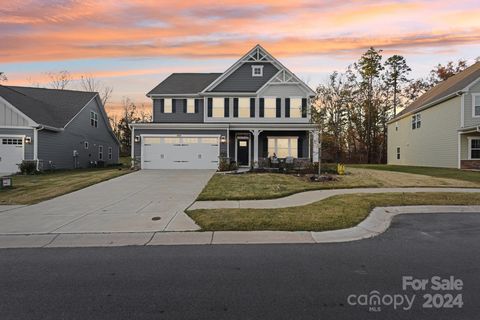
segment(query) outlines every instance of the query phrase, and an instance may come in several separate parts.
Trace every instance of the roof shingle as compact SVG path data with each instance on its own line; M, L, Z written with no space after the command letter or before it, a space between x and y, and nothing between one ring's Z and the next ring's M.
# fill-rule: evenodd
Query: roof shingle
M147 94L147 96L153 94L196 94L202 91L211 83L221 75L221 73L173 73L159 84Z

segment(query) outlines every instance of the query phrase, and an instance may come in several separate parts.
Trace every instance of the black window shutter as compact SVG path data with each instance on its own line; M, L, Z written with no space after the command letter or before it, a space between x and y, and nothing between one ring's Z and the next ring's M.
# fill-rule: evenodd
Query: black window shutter
M172 106L172 113L176 113L176 100L178 99L173 99L171 100Z
M212 107L213 101L212 103L212 98L208 98L207 100L208 106L207 115L208 117L212 117L213 109L212 111L213 105Z
M187 113L187 99L183 99L183 112L186 113Z
M234 117L238 117L239 112L238 108L239 110L239 102L238 98L234 98L233 103L233 115Z
M199 107L200 99L195 99L194 106L195 104L195 107L194 112L197 113L199 112Z
M285 101L285 117L289 118L290 116L290 98L286 98Z
M160 113L164 113L164 99L160 99Z
M264 115L264 98L260 98L259 105L259 117L262 117L263 119Z
M308 99L304 98L302 100L302 118L306 118L307 116L307 100Z
M229 117L229 98L224 98L224 117Z
M254 118L255 116L255 98L250 98L250 117Z
M279 118L281 117L281 98L276 98L276 117Z

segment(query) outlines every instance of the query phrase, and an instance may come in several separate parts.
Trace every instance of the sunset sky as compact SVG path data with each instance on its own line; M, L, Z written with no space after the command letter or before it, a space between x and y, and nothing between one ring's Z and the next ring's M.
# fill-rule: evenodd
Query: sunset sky
M46 73L67 70L75 77L84 74L92 75L114 88L112 103L109 107L111 112L123 97L127 96L138 103L149 102L144 94L172 72L222 72L258 42L313 88L335 70L342 70L370 46L384 49L384 55L403 54L413 70L411 77L424 76L433 65L461 58L472 60L480 55L480 4L478 0L436 1L301 1L279 0L256 1L246 0L220 1L203 0L187 1L54 0L22 1L0 0L0 68L8 77L7 85L30 85L34 83L44 84L47 80Z

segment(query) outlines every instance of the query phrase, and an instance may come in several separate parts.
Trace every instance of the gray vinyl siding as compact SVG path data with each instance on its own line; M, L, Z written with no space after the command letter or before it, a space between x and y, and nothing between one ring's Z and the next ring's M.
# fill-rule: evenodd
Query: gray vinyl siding
M145 135L166 134L172 134L197 135L195 134L202 135L209 135L207 134L226 136L228 131L224 130L197 130L191 129L193 130L183 129L135 129L135 136ZM134 157L136 161L140 161L141 155L141 142L134 142ZM226 156L227 152L226 143L220 145L220 150L221 156Z
M8 106L5 102L0 99L0 126L28 126L28 121L25 117L15 110Z
M38 151L38 158L43 161L43 168L48 169L52 168L59 169L71 169L75 167L73 152L75 149L78 153L77 162L77 167L83 168L88 167L90 161L99 161L99 145L103 146L103 161L107 164L118 163L119 148L118 144L108 129L108 120L103 117L96 100L92 100L72 121L63 131L57 132L42 130L38 132L38 138L39 142ZM92 110L98 114L98 127L96 128L90 125L90 113ZM108 152L110 146L112 149L112 160L108 160ZM85 149L85 141L88 141L88 149Z
M31 144L24 144L24 159L27 160L33 160L34 158L34 130L32 129L18 129L0 128L0 136L19 135L24 135L31 138Z
M308 95L305 91L300 85L294 84L275 84L273 85L269 85L263 89L259 94L262 96L289 97L308 97Z
M186 98L174 98L172 113L161 113L161 102L160 98L154 98L153 101L153 122L162 123L203 123L203 118L204 112L203 99L199 99L198 110L196 113L184 113L184 103Z
M211 91L216 92L255 92L259 89L279 71L275 66L270 63L258 63L245 63L219 84ZM263 77L252 77L252 65L263 65Z
M471 94L480 94L480 81L470 88L469 92L464 95L464 127L471 127L480 125L480 117L473 117L473 95Z

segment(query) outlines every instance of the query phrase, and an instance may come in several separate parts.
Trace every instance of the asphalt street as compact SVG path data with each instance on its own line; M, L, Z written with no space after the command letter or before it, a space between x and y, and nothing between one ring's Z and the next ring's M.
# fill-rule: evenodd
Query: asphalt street
M163 246L146 247L10 249L0 250L0 319L340 319L477 319L480 312L480 214L456 214L422 214L397 216L387 232L373 239L337 244L266 245ZM420 279L426 279L425 289L413 290L412 285L403 290L403 277L414 284L422 283ZM428 309L429 301L429 293L433 298ZM409 310L407 301L413 299ZM438 283L446 285L439 290Z

